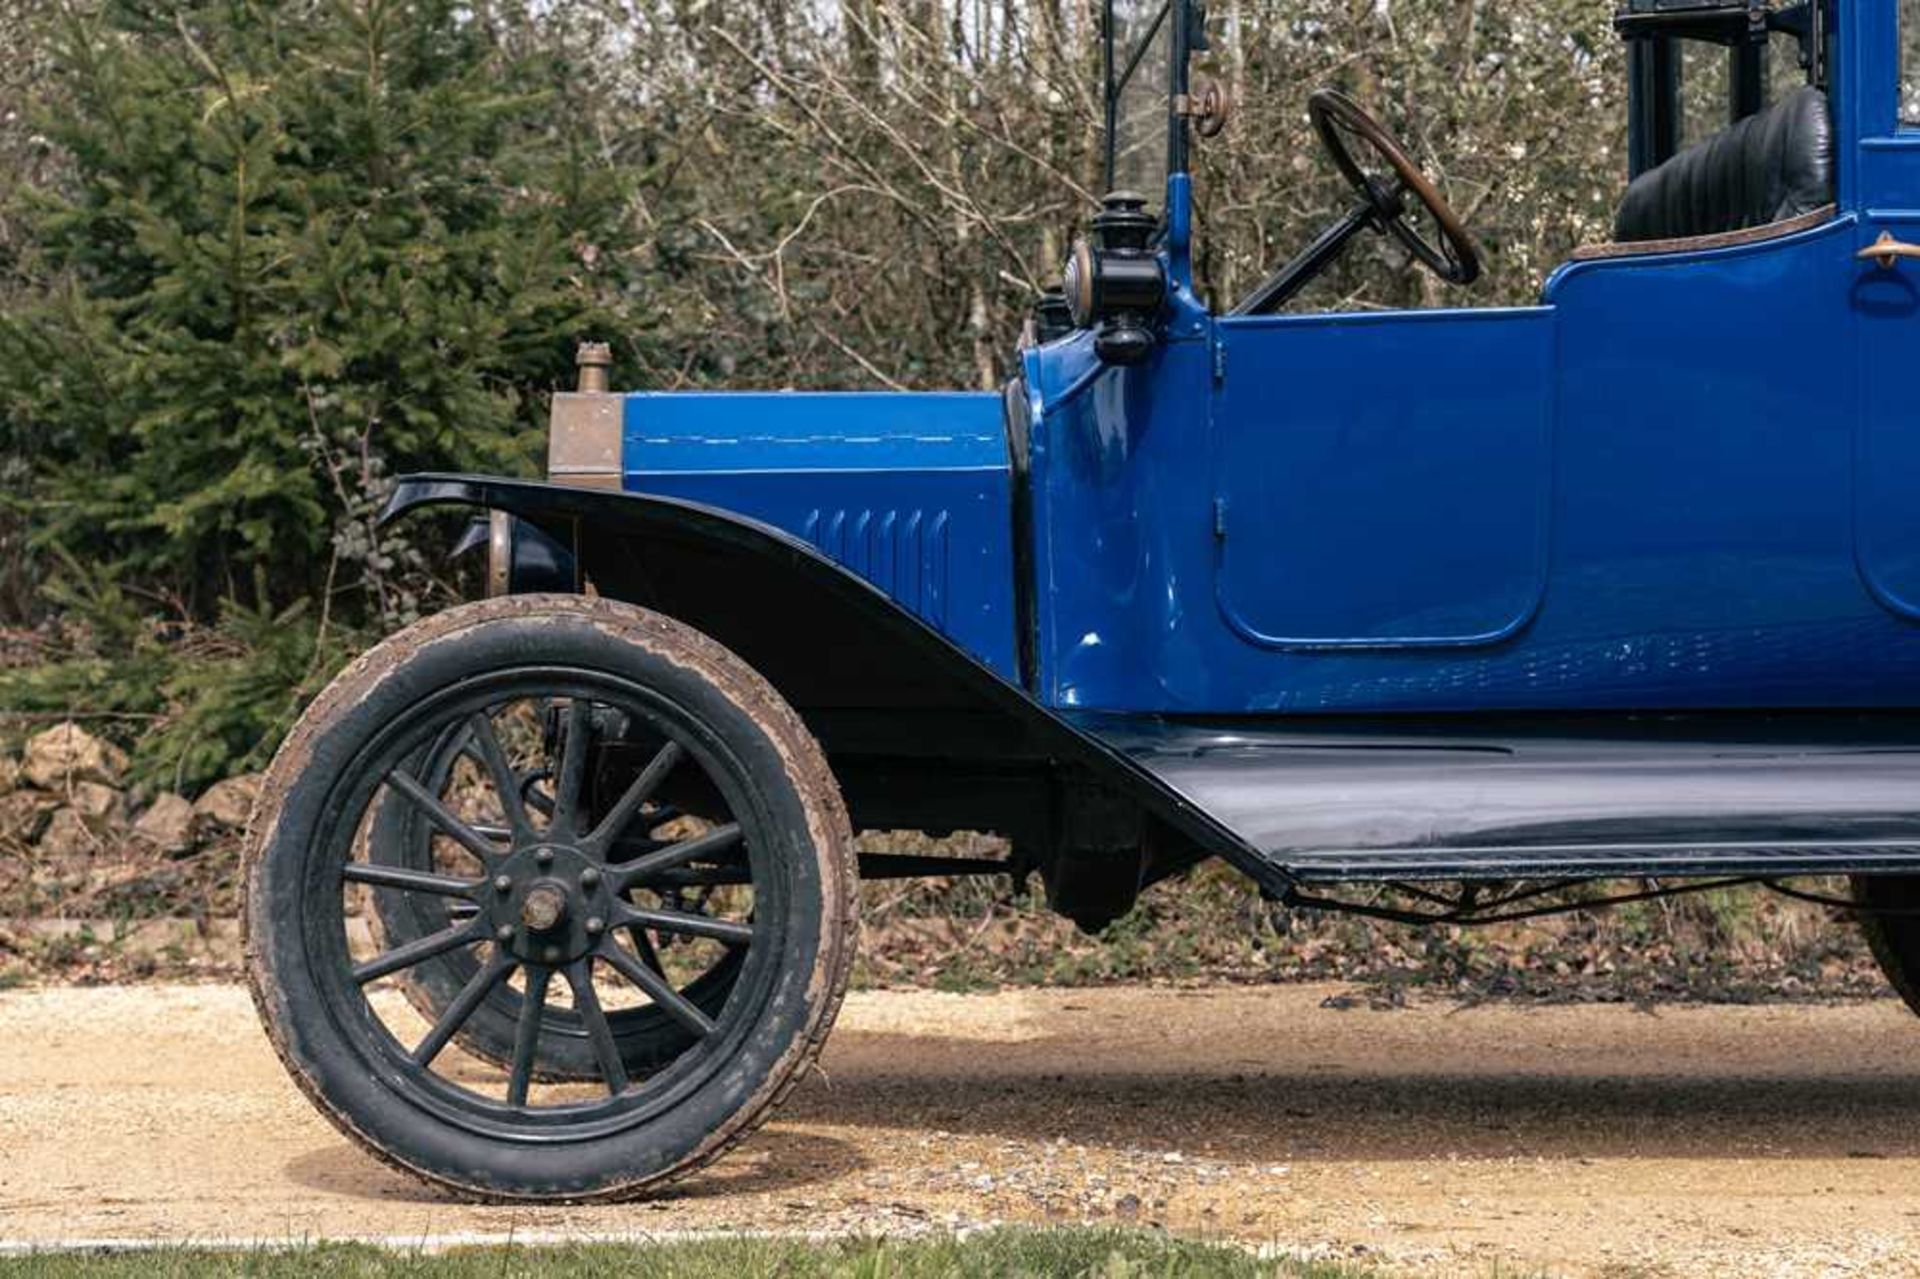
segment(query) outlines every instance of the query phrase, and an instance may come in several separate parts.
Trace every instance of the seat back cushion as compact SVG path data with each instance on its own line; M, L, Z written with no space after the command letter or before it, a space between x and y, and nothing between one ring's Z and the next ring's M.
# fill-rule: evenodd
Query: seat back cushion
M1670 158L1631 182L1616 216L1614 239L1625 242L1700 236L1747 229L1811 212L1833 202L1831 123L1825 94L1809 85Z

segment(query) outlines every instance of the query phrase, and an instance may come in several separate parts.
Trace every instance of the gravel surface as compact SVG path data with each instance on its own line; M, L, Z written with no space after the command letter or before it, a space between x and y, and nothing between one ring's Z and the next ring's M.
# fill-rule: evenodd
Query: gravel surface
M243 990L224 986L15 989L0 1001L0 1241L420 1237L470 1232L579 1237L725 1228L836 1232L944 1228L1004 1221L1156 1224L1306 1255L1370 1258L1389 1270L1435 1274L1920 1274L1920 1022L1895 1002L1635 1010L1620 1006L1343 1008L1338 988L1038 990L986 995L878 992L852 995L816 1076L746 1148L662 1198L624 1206L542 1209L473 1207L425 1190L360 1153L306 1106L271 1056Z

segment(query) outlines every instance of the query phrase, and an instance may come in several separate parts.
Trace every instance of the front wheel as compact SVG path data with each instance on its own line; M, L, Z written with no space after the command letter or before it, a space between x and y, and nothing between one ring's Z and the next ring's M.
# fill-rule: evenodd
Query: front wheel
M835 1014L851 967L856 887L846 813L819 748L775 691L734 655L698 632L631 606L569 596L515 596L464 606L411 626L370 651L319 697L282 748L266 778L261 820L247 850L248 977L274 1045L298 1084L343 1131L389 1163L468 1194L501 1199L581 1200L628 1196L709 1161L753 1129L814 1058ZM468 1023L509 991L516 1016L509 1053L469 1051ZM410 806L432 830L432 860L386 848L392 804ZM677 1028L656 1060L636 1059L615 1028L643 1013ZM452 734L469 743L472 765L456 786L417 771ZM559 1034L584 1055L590 1079L561 1083L541 1069ZM707 819L666 828L647 827L664 793L696 796ZM425 1002L407 976L424 964L464 974L459 989ZM721 967L730 980L703 999L688 997L688 982ZM435 930L388 938L380 923L431 918ZM530 787L528 761L545 755L550 777Z

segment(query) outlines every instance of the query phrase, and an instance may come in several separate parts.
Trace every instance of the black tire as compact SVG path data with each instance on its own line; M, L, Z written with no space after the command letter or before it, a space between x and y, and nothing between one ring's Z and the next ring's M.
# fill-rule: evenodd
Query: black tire
M847 816L820 749L775 691L733 654L699 632L632 606L572 596L516 596L462 606L407 628L367 653L315 700L269 768L247 854L246 943L249 982L273 1045L298 1085L344 1133L390 1164L467 1195L498 1200L578 1201L632 1196L711 1161L759 1124L816 1057L842 998L853 954L856 882ZM586 813L578 763L541 828L524 808L496 844L440 805L435 824L471 849L483 871L471 879L396 870L366 853L378 796L424 792L407 769L451 723L477 722L488 737L497 705L538 695L567 707L579 724L643 722L679 752L654 764L695 768L725 801L733 823L627 867L610 867L604 854L626 816ZM447 1065L459 1009L449 1009L412 1051L387 1020L408 1012L404 999L368 996L412 960L392 950L357 962L346 918L354 892L452 895L476 904L455 943L485 957L461 1004L467 1012L516 972L543 1002L550 979L563 975L591 1028L603 1089L536 1101L528 1075L545 1022L530 1017L501 1094L479 1063ZM745 922L653 908L656 925L746 951L718 1015L676 1010L697 1032L693 1046L645 1078L629 1078L609 1032L597 984L613 971L668 1006L675 991L613 940L631 920L618 895L704 875L752 893ZM589 743L595 734L576 727L565 740Z
M1913 1012L1920 1015L1920 876L1854 876L1851 881L1854 900L1875 910L1908 912L1900 914L1861 914L1861 927L1872 952L1888 981Z
M655 1005L609 1011L608 1018L629 1073L646 1074L675 1059L692 1044L691 1033ZM584 1026L572 1009L545 1008L533 1078L543 1082L586 1082L602 1077ZM469 1053L501 1068L510 1068L523 1000L522 992L502 984L491 991L456 1036L456 1042ZM465 950L427 960L400 975L400 985L409 1001L431 1023L443 1013L480 968L478 957ZM432 826L414 806L386 795L376 812L376 846L384 863L433 870ZM432 935L451 923L445 900L418 894L380 893L373 897L384 943L395 948ZM680 993L711 1016L718 1015L730 994L744 955L731 951L680 988ZM443 793L466 746L464 732L449 732L429 746L412 770L436 796Z

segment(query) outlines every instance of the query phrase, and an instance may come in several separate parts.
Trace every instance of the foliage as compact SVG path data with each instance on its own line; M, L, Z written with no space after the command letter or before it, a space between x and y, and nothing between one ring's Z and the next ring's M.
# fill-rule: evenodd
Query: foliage
M1326 162L1307 122L1303 99L1310 88L1331 84L1354 94L1402 138L1477 236L1485 257L1486 277L1468 293L1452 291L1385 242L1364 247L1323 278L1306 304L1314 309L1447 304L1525 304L1534 301L1543 278L1576 244L1605 239L1626 173L1623 44L1610 30L1611 6L1587 0L1527 0L1520 4L1414 0L1358 6L1346 0L1309 0L1279 8L1230 0L1212 68L1241 112L1221 142L1199 146L1200 231L1215 295L1229 300L1245 293L1318 227L1349 207L1352 195Z
M280 608L324 588L330 561L349 560L383 616L403 616L413 603L366 521L393 469L456 464L526 472L538 448L540 395L568 373L571 338L612 323L600 300L619 290L625 219L619 172L570 144L564 68L540 51L516 51L449 0L314 0L270 6L209 2L162 9L110 0L94 12L70 7L40 24L56 73L35 100L46 142L71 158L68 181L31 191L19 214L25 233L18 295L0 326L0 419L6 454L32 458L36 538L127 574L205 614L224 596Z
M640 330L629 285L633 245L623 172L579 138L566 60L536 39L538 17L508 5L492 9L499 30L453 0L307 0L270 6L214 0L167 6L105 0L46 11L32 30L53 71L28 103L43 144L66 158L60 179L29 187L8 210L20 240L0 322L0 467L13 481L6 505L30 527L45 617L72 605L47 574L58 546L74 565L177 618L211 625L215 653L173 652L178 671L156 683L157 647L102 635L81 664L45 673L32 707L82 675L95 679L93 710L135 714L171 697L188 706L159 745L190 774L259 754L316 660L314 613L388 625L420 612L433 585L420 556L372 520L396 470L454 468L531 473L541 446L544 395L570 375L572 344L587 333ZM236 669L230 649L258 658Z
M1356 1001L1395 1006L1412 995L1469 1001L1508 999L1530 1002L1729 1003L1886 997L1890 992L1854 917L1747 886L1483 927L1411 927L1262 902L1239 873L1216 861L1151 887L1128 914L1091 937L1045 907L1035 884L1018 896L998 877L866 882L861 887L862 938L853 978L857 988L894 987L969 992L1004 987L1214 983L1339 982L1354 985ZM124 848L108 867L91 859L70 879L53 867L0 864L0 918L60 915L126 922L159 918L231 918L239 910L238 846L222 841L183 861ZM24 946L18 970L67 979L194 978L238 973L238 954L214 937L191 954L154 955L145 943L89 939L65 948ZM993 858L1006 851L992 838L963 832L937 842L917 832L866 832L859 836L860 851ZM1844 880L1801 885L1833 897L1847 894ZM1588 896L1646 885L1621 881L1586 887ZM9 971L0 934L0 982ZM92 874L110 869L104 887Z
M664 335L680 361L652 369L659 381L809 386L990 386L1010 371L1013 336L1039 288L1053 281L1099 190L1098 3L1037 0L1001 7L858 0L770 15L759 5L701 7L694 23L671 0L638 0L631 10L649 54L607 74L605 91L626 113L614 133L644 151ZM1214 0L1211 49L1196 67L1223 85L1236 115L1222 136L1195 144L1201 281L1217 305L1231 304L1352 202L1307 125L1306 94L1328 83L1353 91L1407 141L1482 240L1489 272L1470 294L1446 291L1389 242L1370 237L1298 304L1310 308L1532 302L1546 273L1578 243L1604 239L1625 180L1625 58L1606 5L1587 0L1302 0L1284 5Z
M1853 918L1748 886L1481 927L1409 927L1303 908L1290 910L1259 900L1238 872L1216 861L1150 888L1129 913L1092 937L1050 912L1034 894L1015 898L1000 878L864 885L861 951L855 971L856 984L970 991L1006 986L1321 981L1354 983L1370 1002L1395 1004L1413 991L1440 998L1623 1002L1680 1001L1727 1002L1875 997L1888 989ZM983 837L962 834L936 844L918 836L869 832L860 837L862 850L991 856ZM1588 896L1630 891L1645 885L1621 880L1587 887ZM1845 882L1819 884L1815 890L1844 897Z
M157 621L121 588L112 573L62 555L63 573L47 582L46 594L65 621L48 645L49 660L0 671L0 704L31 721L63 719L102 706L142 747L135 757L136 779L175 791L192 791L222 777L261 768L304 704L348 660L358 637L311 615L309 601L299 599L283 607L227 601L213 625Z

